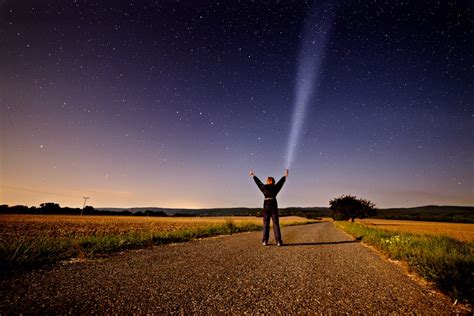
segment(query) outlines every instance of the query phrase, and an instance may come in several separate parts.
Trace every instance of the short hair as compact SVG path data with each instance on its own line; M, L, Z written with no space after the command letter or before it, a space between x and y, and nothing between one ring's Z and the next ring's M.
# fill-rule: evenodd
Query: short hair
M266 182L268 183L266 184L275 184L275 179L272 177L268 177Z

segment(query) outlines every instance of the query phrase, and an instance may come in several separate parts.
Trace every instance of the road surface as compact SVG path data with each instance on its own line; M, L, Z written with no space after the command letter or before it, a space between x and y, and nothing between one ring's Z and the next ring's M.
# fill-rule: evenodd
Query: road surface
M121 313L277 313L416 313L441 315L458 312L448 299L413 280L395 263L390 262L334 227L331 222L283 228L284 247L262 246L260 242L260 233L245 233L193 241L185 243L159 246L141 250L126 251L101 260L61 263L54 266L16 274L2 274L0 279L1 293L0 314L9 313Z

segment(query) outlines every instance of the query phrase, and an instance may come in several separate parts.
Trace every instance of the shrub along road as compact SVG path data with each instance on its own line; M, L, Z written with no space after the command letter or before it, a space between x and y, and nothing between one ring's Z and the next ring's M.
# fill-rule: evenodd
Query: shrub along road
M295 312L312 313L316 312L333 313L371 313L380 312L446 314L460 312L446 297L436 293L414 281L397 265L382 258L370 249L355 241L334 227L330 222L283 228L284 247L262 246L260 242L260 233L246 233L129 251L114 255L106 259L57 264L51 267L25 272L2 274L0 282L1 295L0 312L51 313L128 313L132 312L179 313L256 313Z

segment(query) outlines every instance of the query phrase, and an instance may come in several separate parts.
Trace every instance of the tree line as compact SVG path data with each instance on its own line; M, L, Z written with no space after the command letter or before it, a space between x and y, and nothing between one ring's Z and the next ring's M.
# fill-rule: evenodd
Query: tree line
M375 204L369 200L350 195L343 195L330 201L329 214L323 210L307 210L295 208L280 209L280 216L299 216L311 219L318 219L329 215L335 220L349 220L354 221L355 218L361 218L372 217L376 215L376 211ZM5 205L0 205L0 214L8 214L55 215L110 215L133 216L151 216L155 217L178 216L202 216L203 214L195 214L177 213L173 215L168 215L163 211L156 211L148 210L132 212L127 210L118 211L104 210L98 210L91 206L87 206L83 209L79 208L61 207L58 203L49 202L43 203L38 207L34 206L30 207L22 205L11 206ZM262 215L262 208L248 211L247 215L261 217Z
M11 206L5 205L0 205L0 214L11 214L50 215L110 215L133 216L145 216L164 217L168 216L164 211L153 211L149 210L134 212L125 210L121 211L116 211L98 210L91 206L87 206L82 209L80 208L61 207L58 203L49 202L47 203L43 203L38 207L34 206L30 207L22 205Z

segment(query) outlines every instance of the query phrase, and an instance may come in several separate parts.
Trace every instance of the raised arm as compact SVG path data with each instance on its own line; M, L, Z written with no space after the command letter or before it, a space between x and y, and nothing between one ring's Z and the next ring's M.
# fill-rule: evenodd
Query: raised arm
M264 185L254 174L253 178L255 182L261 191L263 192L264 188Z
M274 193L278 193L281 189L284 183L285 183L286 177L287 176L283 176L276 184L275 186L275 190L276 192Z
M263 192L264 186L262 182L254 175L253 171L251 171L250 170L249 175L252 176L255 182L261 191Z
M277 183L275 186L276 189L276 193L278 193L281 189L286 180L286 176L287 178L289 174L289 170L287 169L286 168L285 174Z

